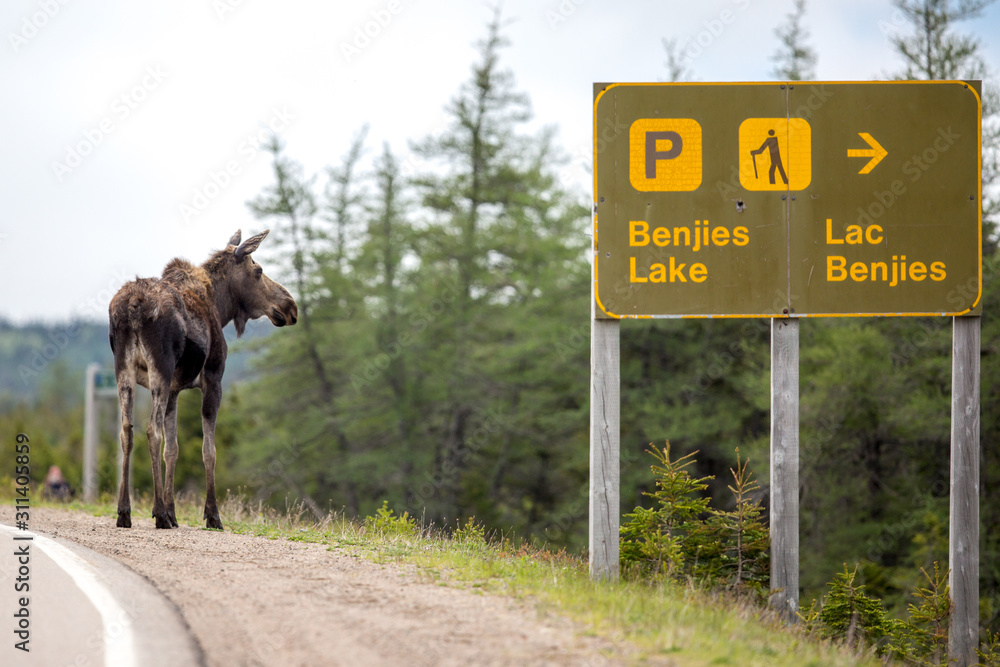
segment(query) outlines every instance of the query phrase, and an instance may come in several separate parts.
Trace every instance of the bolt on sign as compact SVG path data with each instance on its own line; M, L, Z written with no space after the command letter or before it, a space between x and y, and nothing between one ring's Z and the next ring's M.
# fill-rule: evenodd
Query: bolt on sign
M981 84L977 81L896 81L847 83L799 82L738 84L595 84L595 292L599 317L767 317L857 315L961 315L978 306L981 296Z

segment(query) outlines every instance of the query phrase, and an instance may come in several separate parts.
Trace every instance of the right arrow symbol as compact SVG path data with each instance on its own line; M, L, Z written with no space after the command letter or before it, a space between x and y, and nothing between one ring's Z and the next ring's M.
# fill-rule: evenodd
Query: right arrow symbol
M887 155L887 151L868 133L860 132L859 135L872 148L864 149L847 149L847 157L870 157L869 162L857 173L862 174L867 174Z

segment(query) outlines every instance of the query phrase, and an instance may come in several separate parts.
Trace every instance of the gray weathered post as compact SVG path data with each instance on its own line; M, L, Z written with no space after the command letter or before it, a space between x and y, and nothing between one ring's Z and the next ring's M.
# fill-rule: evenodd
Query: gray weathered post
M617 580L619 571L620 423L620 360L618 320L600 320L596 318L596 300L592 291L591 300L591 376L590 399L590 479L589 502L589 572L593 579Z
M85 378L85 402L83 456L83 498L85 502L93 502L96 498L96 475L98 426L97 415L96 390L96 376L100 368L99 364L92 363L86 367Z
M961 666L977 664L979 586L979 459L980 437L980 316L953 318L950 502L949 547L949 586L954 606L952 612L949 636L949 659Z
M799 374L799 339L797 319L773 318L771 322L771 412L770 499L771 573L772 604L787 621L796 622L799 605L798 593L799 589L799 408L798 378Z

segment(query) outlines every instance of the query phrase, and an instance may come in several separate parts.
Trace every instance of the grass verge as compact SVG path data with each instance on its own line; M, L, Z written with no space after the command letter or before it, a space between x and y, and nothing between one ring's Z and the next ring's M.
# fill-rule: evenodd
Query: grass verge
M386 564L411 564L425 580L477 592L510 596L530 601L542 615L553 614L574 620L584 633L601 637L611 644L607 657L638 664L768 666L847 666L885 664L867 654L808 636L800 628L786 626L770 611L723 592L699 590L697 586L633 581L595 582L589 577L586 559L488 535L472 521L449 535L419 527L414 519L383 506L375 515L358 522L333 513L317 521L300 506L289 506L284 513L248 502L231 494L220 509L226 529L235 533L322 544ZM179 524L203 528L201 504L193 498L180 498L176 507ZM83 510L99 516L117 516L113 498L105 498L99 504L70 503L45 505ZM133 514L143 516L151 505L147 498L133 499Z

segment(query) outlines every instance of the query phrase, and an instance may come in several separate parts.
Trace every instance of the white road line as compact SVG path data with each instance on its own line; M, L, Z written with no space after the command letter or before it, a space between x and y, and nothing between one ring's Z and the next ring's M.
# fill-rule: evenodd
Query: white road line
M129 615L101 581L92 565L62 545L44 536L0 524L0 530L12 536L33 536L31 542L43 550L74 582L96 608L102 618L105 662L106 667L133 667L137 665L132 625Z

